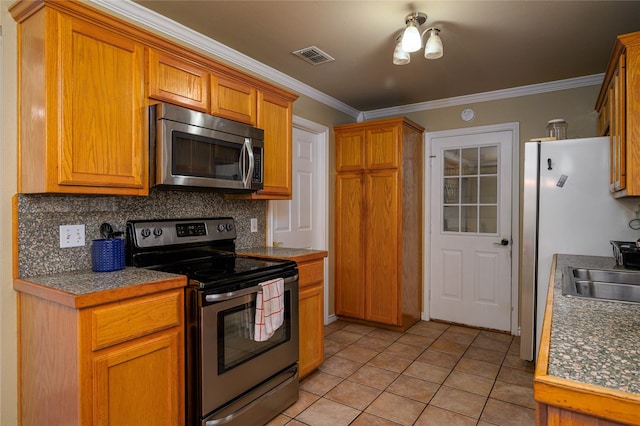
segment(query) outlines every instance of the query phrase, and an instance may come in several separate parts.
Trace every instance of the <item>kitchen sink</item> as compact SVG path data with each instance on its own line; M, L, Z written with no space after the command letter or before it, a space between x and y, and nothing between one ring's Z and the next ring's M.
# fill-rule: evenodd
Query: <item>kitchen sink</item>
M640 272L632 272L628 271L565 267L563 274L562 291L563 295L589 298L613 301L640 303Z

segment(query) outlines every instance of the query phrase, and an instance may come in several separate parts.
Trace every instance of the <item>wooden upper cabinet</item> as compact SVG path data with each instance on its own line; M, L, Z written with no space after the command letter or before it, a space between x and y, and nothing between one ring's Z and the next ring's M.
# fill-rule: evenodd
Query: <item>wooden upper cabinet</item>
M341 131L335 135L336 163L336 171L342 172L364 170L365 130Z
M377 126L366 131L367 135L367 142L365 150L366 160L366 168L371 169L385 169L398 167L398 143L400 131L397 125L392 125L388 126Z
M44 192L143 195L148 194L148 153L146 97L144 87L144 46L111 30L108 22L94 22L69 16L47 7L42 7L30 14L22 13L19 7L11 11L19 24L19 85L20 107L19 130L19 191L23 193L39 193Z
M219 75L211 74L211 114L233 120L243 122L255 126L257 121L257 89L250 85L241 81Z
M252 196L252 198L275 199L291 199L292 192L292 102L296 97L269 92L262 90L258 92L258 116L257 127L264 129L264 188Z
M640 196L640 32L617 36L596 105L598 113L598 131L600 135L609 136L610 140L610 189L615 197Z
M351 171L355 171L367 169L380 169L397 168L398 164L398 143L399 131L396 125L382 125L367 129L347 130L338 132L336 139L336 170L340 172Z
M210 88L209 83L209 72L201 67L182 58L152 49L147 49L149 97L208 113Z
M265 132L264 189L254 194L235 194L228 197L262 199L291 199L292 121L292 105L297 95L227 66L199 53L179 45L77 1L16 1L9 10L18 24L19 78L19 193L73 193L127 195L147 195L149 190L149 155L148 106L159 101L171 103L262 128Z

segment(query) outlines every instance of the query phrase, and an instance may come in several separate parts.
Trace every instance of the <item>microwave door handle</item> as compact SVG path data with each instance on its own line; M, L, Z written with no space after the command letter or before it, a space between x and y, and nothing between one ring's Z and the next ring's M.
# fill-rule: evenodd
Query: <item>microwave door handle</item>
M245 139L241 156L241 171L243 178L243 188L249 188L250 184L250 179L252 178L254 167L254 158L251 140L252 139L246 138ZM244 160L245 156L244 154L245 150L249 158L249 162L248 169L246 169L246 176L245 173L245 169Z
M243 186L244 187L246 187L245 163L245 152L247 148L246 147L246 139L244 144L243 142L243 144L240 152L239 165L239 173L242 180Z

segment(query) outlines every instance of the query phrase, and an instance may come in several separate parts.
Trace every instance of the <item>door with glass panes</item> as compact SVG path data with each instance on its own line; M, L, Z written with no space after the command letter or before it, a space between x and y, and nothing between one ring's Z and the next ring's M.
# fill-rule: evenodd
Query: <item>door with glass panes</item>
M433 138L431 149L431 237L430 318L475 326L511 331L511 184L511 147L512 133L508 131Z

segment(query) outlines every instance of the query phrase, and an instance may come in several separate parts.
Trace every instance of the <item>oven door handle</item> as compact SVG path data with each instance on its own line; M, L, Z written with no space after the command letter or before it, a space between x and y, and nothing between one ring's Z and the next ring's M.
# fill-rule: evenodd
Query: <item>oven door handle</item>
M218 302L228 300L239 297L251 294L256 293L262 289L260 285L255 286L240 290L231 292L216 294L209 294L205 295L206 302ZM284 278L284 285L298 280L298 274L294 274L296 275L289 277Z

